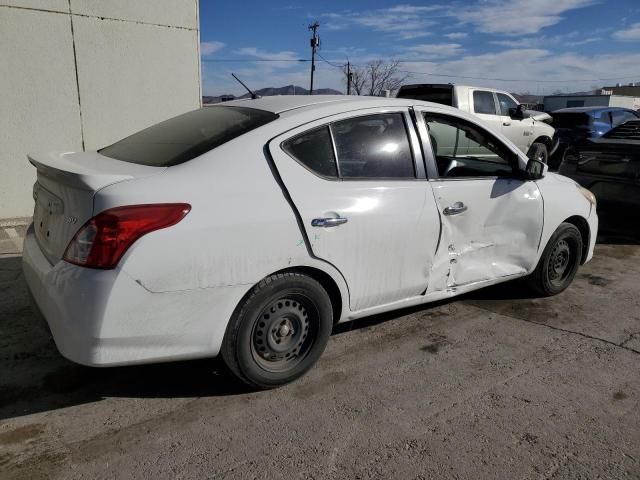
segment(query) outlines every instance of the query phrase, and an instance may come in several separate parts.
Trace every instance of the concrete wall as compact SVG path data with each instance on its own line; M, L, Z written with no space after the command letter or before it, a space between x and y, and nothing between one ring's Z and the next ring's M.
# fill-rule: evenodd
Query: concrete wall
M640 110L640 97L639 97L613 95L612 94L610 101L610 106L620 107L627 108L635 110Z
M72 151L97 149L154 123L199 107L201 103L201 78L200 74L198 0L0 0L0 143L0 221L4 224L31 215L33 206L31 195L36 172L26 160L26 152L41 150Z

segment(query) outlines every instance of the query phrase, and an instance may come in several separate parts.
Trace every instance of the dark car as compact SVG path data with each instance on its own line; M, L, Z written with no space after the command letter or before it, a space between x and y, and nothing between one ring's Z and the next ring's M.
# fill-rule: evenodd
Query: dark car
M567 148L558 172L575 180L581 185L594 193L597 199L600 231L614 235L633 236L636 240L640 239L640 120L631 120L614 128L600 137L585 139Z
M636 120L640 118L640 113L633 110L616 107L578 107L557 110L551 113L553 120L552 124L556 130L556 136L559 141L559 146L549 162L549 168L557 168L567 147L588 138L596 138L600 137L615 127L629 120Z

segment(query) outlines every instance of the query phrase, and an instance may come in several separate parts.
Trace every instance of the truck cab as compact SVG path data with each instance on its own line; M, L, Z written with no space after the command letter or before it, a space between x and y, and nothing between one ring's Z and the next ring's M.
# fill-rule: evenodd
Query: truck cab
M515 100L511 93L489 88L457 85L451 84L414 84L402 86L397 94L397 98L409 98L452 106L476 115L489 127L502 133L530 158L534 158L546 163L555 149L554 135L555 131L547 122L551 122L551 116L543 112L527 110Z

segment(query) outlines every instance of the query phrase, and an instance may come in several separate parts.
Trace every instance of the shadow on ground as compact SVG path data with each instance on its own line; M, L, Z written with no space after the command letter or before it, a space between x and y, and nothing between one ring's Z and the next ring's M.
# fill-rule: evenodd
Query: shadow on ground
M162 364L99 369L80 366L66 360L59 354L47 329L40 321L38 312L32 306L21 271L21 256L0 257L0 419L8 418L98 401L106 397L171 398L237 395L248 392L247 388L232 376L220 359L197 360ZM334 335L371 327L409 314L436 309L445 302L408 308L369 317L336 326ZM507 283L473 292L462 298L473 300L511 300L536 298L519 281ZM616 247L616 255L632 254L631 248L621 245ZM602 238L599 242L617 245L616 239Z

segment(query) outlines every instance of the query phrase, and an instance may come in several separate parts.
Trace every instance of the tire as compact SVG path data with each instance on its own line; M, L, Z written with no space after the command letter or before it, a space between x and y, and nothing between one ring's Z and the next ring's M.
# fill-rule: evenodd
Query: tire
M548 163L549 157L547 146L544 143L536 142L531 145L528 154L528 158L535 159L544 163Z
M572 283L582 259L583 240L579 230L573 225L569 223L562 223L554 233L547 244L536 268L529 278L529 285L536 291L544 296L551 296L561 293Z
M239 379L253 388L264 389L274 388L292 382L305 374L318 360L325 348L333 327L333 314L331 301L327 292L317 281L306 275L291 272L272 275L263 280L250 291L233 314L224 337L221 352L226 365Z

